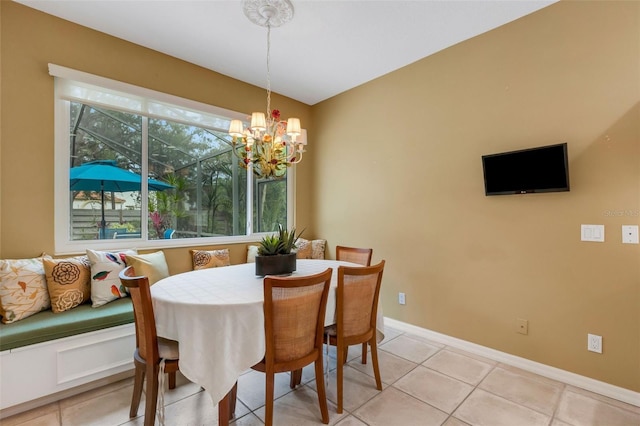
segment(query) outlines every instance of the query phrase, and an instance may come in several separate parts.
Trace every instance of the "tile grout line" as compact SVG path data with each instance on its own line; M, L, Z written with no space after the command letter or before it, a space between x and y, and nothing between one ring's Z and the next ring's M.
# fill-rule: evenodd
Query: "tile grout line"
M451 413L445 422L452 418L459 420L465 423L466 422L453 416L456 412L473 393L477 390L479 386L489 375L493 371L494 371L497 366L495 363L483 378L477 384L473 385L458 379L452 377L440 372L438 372L444 375L453 379L461 381L462 383L466 383L472 386L473 388L460 402ZM436 369L431 371L437 371Z
M391 355L396 356L399 358L416 364L414 367L402 376L395 381L391 383L386 383L381 380L382 384L387 384L386 389L384 386L381 391L365 401L353 410L349 411L343 408L344 412L348 412L347 416L338 423L349 417L349 415L353 417L367 426L371 425L355 413L358 409L364 406L374 399L378 397L391 387L392 387L397 390L400 390L394 387L393 384L417 368L421 364L417 364L416 363L391 353L381 348L382 345L378 345L377 347L379 351L383 351ZM375 376L370 376L370 375L351 366L348 366L357 372L375 380ZM405 335L407 333L403 332L387 340L384 344L391 342L401 336ZM361 353L359 357L355 357L350 361L346 362L347 366L350 362L361 358ZM367 352L370 354L370 351Z
M550 426L556 420L561 421L563 421L562 420L556 417L560 408L560 406L565 395L565 393L567 389L567 384L563 383L562 384L562 389L560 393L560 395L555 405L550 423ZM569 422L565 422L563 423L567 423Z

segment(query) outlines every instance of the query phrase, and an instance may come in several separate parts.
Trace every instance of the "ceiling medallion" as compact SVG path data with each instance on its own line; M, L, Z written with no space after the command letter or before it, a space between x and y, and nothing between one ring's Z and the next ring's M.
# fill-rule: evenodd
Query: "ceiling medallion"
M250 21L257 25L265 27L278 27L290 21L293 16L293 7L289 0L243 0L242 4L244 13Z

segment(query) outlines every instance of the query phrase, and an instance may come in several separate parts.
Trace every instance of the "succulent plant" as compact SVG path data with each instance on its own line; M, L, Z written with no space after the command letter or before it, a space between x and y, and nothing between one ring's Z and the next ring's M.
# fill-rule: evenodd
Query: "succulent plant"
M258 250L258 255L263 256L271 256L281 254L290 254L292 250L296 247L295 243L301 235L303 231L296 235L295 227L289 231L280 224L278 226L278 232L275 234L265 236L260 242Z
M284 244L280 239L279 235L274 234L263 237L260 243L258 250L258 255L265 256L270 256L284 253Z

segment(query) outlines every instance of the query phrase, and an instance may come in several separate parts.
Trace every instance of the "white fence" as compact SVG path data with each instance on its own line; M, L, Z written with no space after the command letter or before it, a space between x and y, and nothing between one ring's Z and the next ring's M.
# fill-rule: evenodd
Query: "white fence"
M99 239L99 225L101 221L101 211L98 209L72 209L72 224L73 240L92 239ZM123 210L105 209L105 220L108 228L111 225L117 224L130 223L134 225L139 233L141 221L141 210ZM107 238L113 238L113 229L107 229ZM120 234L124 233L126 229L115 229ZM146 227L146 219L144 222Z

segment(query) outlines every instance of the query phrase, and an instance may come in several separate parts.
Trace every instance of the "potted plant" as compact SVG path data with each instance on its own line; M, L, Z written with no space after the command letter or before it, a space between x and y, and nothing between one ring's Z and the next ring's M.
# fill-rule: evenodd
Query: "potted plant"
M256 269L256 275L260 276L289 274L296 270L296 253L291 251L296 247L295 243L303 232L297 235L294 227L289 231L279 224L277 233L263 237L259 244L258 250L258 254L255 259Z

